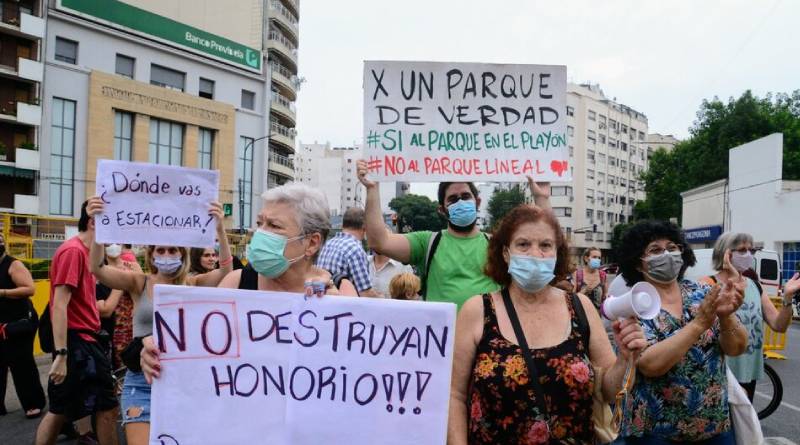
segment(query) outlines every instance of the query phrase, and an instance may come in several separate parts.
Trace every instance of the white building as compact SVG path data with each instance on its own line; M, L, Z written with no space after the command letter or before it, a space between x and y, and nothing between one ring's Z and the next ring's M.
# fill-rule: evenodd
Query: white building
M300 143L298 153L295 160L296 181L318 188L325 193L333 216L342 215L348 207L364 207L365 191L358 180L356 172L356 162L363 157L362 147L358 145L346 147L332 147L329 143L321 144L317 143L309 144ZM380 184L382 209L384 213L390 213L389 204L394 197L403 194L403 183L385 182Z
M598 85L578 85L570 83L567 87L567 130L573 183L552 183L552 207L569 239L574 255L580 255L585 248L595 245L607 253L615 224L630 221L635 201L644 200L644 184L638 177L647 167L647 147L648 121L644 114L606 97Z
M646 140L648 160L656 150L663 149L669 152L673 150L674 148L680 141L672 135L663 135L659 133L652 133L647 135Z
M777 251L782 258L783 280L800 270L800 231L796 222L800 219L800 181L787 181L782 179L783 145L783 134L776 133L729 150L729 178L682 193L684 234L691 240L711 244L724 231L746 232L752 235L758 247Z
M78 217L82 201L93 194L97 159L115 159L215 169L220 171L220 200L232 213L227 227L252 227L259 205L258 197L266 187L269 166L266 139L270 126L270 77L263 51L266 17L263 8L240 8L208 0L176 0L170 4L137 0L96 3L68 0L49 3L45 41L41 168L37 213ZM203 44L209 41L217 42L216 47ZM242 6L253 3L237 1Z

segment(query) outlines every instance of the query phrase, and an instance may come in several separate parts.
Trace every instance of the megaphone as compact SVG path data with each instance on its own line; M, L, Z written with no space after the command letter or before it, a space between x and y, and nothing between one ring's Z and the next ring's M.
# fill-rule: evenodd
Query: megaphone
M629 289L625 283L620 274L612 283L609 288L609 295L603 303L600 309L601 315L609 320L615 320L635 316L640 319L649 320L654 318L659 314L661 307L660 298L656 288L648 282L639 282Z

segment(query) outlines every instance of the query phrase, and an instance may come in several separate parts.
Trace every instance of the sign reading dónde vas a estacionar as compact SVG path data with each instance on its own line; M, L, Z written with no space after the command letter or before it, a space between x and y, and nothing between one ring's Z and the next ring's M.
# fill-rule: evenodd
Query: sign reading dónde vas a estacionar
M59 0L58 7L62 10L97 19L111 26L124 28L131 31L157 38L170 44L177 44L189 50L206 56L210 56L246 69L260 73L262 69L262 59L260 50L251 48L228 39L176 21L117 0Z

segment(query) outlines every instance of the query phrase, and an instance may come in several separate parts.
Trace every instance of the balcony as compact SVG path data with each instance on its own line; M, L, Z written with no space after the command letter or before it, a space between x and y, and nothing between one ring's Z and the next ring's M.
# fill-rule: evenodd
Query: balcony
M23 148L16 148L15 153L15 167L21 169L40 171L40 153L37 149Z
M268 40L268 50L277 52L279 54L285 59L296 66L297 64L297 50L296 45L292 42L280 32L274 29L269 31Z
M294 166L292 160L287 157L273 153L269 153L269 157L268 170L272 173L294 179Z
M20 101L9 101L5 103L0 103L0 120L9 122L13 122L35 126L40 126L41 122L42 110L38 103L31 104Z
M271 12L270 17L273 18L281 24L281 26L288 30L296 40L299 34L298 19L291 11L278 0L272 0L271 5Z
M283 0L283 4L287 5L292 9L293 9L295 16L299 15L299 6L300 0Z
M40 62L21 57L9 61L5 60L0 60L0 74L9 77L41 83L43 80L44 64Z
M296 133L294 129L280 124L275 121L271 121L270 128L270 141L279 144L288 149L293 153L295 150L295 139Z
M271 75L272 81L286 93L290 93L288 97L293 100L296 94L297 87L296 84L296 77L289 69L274 61L270 61Z
M31 6L26 6L4 0L0 6L0 27L4 28L17 35L35 39L40 39L44 38L45 32L45 23L43 19L33 15L33 10Z
M296 112L294 103L287 98L276 91L272 91L271 109L281 115L285 119L291 122L293 126L296 122Z

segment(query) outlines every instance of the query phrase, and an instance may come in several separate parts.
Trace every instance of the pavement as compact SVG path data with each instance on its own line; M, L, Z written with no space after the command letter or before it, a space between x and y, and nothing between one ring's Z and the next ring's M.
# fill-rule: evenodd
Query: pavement
M776 370L783 384L784 391L781 405L771 416L761 421L762 429L767 445L800 445L800 324L796 320L787 332L786 349L784 353L786 360L769 360L768 363ZM26 419L17 399L12 380L9 375L7 392L5 396L5 402L8 414L0 417L0 445L33 444L35 432L41 418L30 420ZM43 387L46 391L47 377L51 362L49 356L38 356L37 362ZM61 437L57 444L74 444L75 442ZM124 437L121 437L120 444L124 445Z

